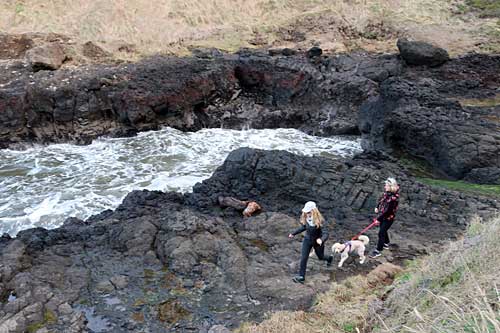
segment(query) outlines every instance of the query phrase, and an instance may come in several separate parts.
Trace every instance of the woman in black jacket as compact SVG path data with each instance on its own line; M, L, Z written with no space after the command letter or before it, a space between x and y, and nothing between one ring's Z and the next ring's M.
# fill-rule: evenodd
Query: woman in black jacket
M399 186L394 178L388 178L385 182L384 193L380 199L374 213L378 213L377 220L380 227L378 238L377 248L372 253L369 257L374 258L381 256L383 249L389 249L390 243L388 232L389 229L393 224L398 206L399 196Z
M314 248L316 254L319 259L327 262L327 266L331 265L334 256L325 257L324 253L325 243L328 238L328 231L323 217L313 201L307 202L302 210L300 221L302 225L288 236L292 238L296 235L306 230L306 234L303 240L302 245L301 257L299 274L293 278L293 282L302 283L305 281L305 275L307 263L311 249Z

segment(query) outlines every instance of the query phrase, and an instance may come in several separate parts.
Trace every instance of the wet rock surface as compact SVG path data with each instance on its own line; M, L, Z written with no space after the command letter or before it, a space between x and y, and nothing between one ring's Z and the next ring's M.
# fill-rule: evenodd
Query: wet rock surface
M267 311L285 309L308 309L316 293L327 289L331 280L340 280L349 275L368 271L379 263L373 260L359 266L353 255L342 270L326 267L312 256L305 285L294 284L290 277L296 272L300 255L300 237L290 240L286 235L297 226L300 207L307 200L316 200L327 221L332 222L330 239L327 243L327 253L334 241L346 240L366 226L381 189L382 180L391 174L400 180L402 190L397 222L392 230L393 241L399 245L383 257L385 261L399 262L425 252L426 244L436 246L458 235L473 215L479 214L485 217L498 211L499 203L494 199L466 196L462 194L429 187L415 182L392 158L378 155L361 155L349 160L325 157L302 157L281 151L268 152L243 148L233 152L211 178L196 186L191 194L136 191L129 194L117 210L104 212L85 221L71 218L60 228L52 230L32 229L20 232L16 238L3 237L0 241L0 288L2 294L0 330L7 332L20 332L36 324L53 332L92 332L185 331L191 330L205 332L217 329L217 324L231 329L244 320L259 320ZM259 198L265 212L245 219L234 208L220 209L217 202L218 195L236 196L245 199ZM376 240L376 230L367 232L373 244ZM14 293L15 299L6 299Z

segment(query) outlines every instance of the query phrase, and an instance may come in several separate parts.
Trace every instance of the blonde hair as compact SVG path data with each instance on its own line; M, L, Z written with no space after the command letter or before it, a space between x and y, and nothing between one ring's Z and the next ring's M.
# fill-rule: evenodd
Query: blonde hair
M320 228L322 225L324 221L324 219L322 215L317 208L314 208L311 210L313 221L317 228ZM300 223L305 225L306 224L306 220L307 214L303 212L302 213L300 220Z
M389 188L389 191L392 192L397 192L399 188L399 187L395 178L389 177L385 182L385 186L386 184Z

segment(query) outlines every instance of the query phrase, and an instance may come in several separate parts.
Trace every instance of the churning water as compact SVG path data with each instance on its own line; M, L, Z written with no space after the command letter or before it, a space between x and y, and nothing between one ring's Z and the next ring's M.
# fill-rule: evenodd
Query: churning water
M346 156L361 150L359 140L335 137L327 138L314 137L292 129L238 131L221 129L210 129L187 133L168 128L160 131L145 132L131 138L109 138L99 139L87 146L60 144L33 147L22 151L0 150L0 232L14 235L21 230L37 226L52 228L60 226L67 217L74 216L84 219L103 210L116 208L128 192L138 189L187 192L191 190L194 184L209 177L218 166L222 164L229 152L241 147L249 147L269 150L279 149L305 155L330 154Z

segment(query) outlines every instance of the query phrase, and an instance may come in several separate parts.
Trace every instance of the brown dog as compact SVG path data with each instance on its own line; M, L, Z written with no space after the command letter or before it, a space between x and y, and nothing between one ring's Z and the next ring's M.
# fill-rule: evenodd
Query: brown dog
M254 213L259 211L262 209L260 205L254 201L250 201L246 207L243 211L243 216L248 217L249 217Z
M236 209L242 211L243 216L249 217L262 209L260 205L254 201L245 201L239 200L233 197L227 197L219 196L218 199L219 205L222 207L231 207Z

